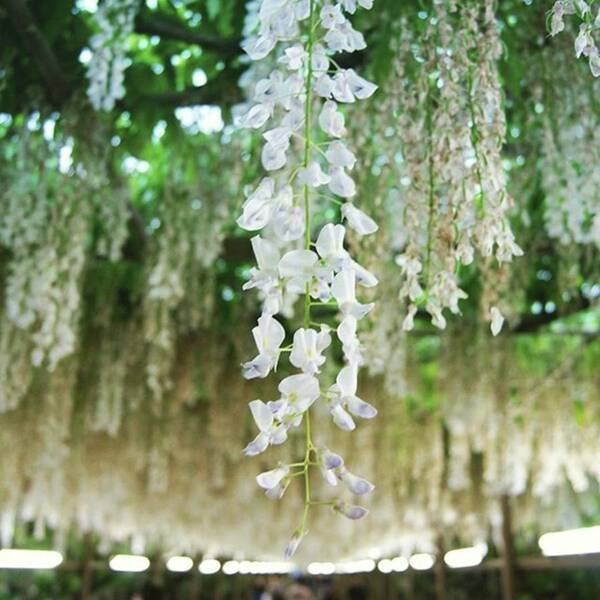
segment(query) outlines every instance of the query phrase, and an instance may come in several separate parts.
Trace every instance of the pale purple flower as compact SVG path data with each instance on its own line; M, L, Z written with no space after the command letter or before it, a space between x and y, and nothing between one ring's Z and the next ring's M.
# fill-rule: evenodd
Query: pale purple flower
M491 331L494 336L497 336L500 332L502 328L504 321L504 317L501 312L496 306L492 306L490 310Z
M350 198L356 194L356 186L353 179L349 176L343 168L339 167L332 167L330 170L330 180L328 184L329 189L335 194L344 198Z
M279 384L278 389L281 394L283 399L293 408L295 413L304 413L317 400L320 395L319 384L317 378L312 375L306 374L299 374L286 377Z
M343 501L338 501L333 507L335 511L343 515L352 520L357 520L362 518L368 514L368 510L360 506L355 505L351 505Z
M343 142L337 140L330 143L327 150L325 153L326 158L332 167L338 167L352 169L356 162L356 157L347 147ZM344 207L342 207L342 214L344 210ZM350 219L344 215L346 219Z
M311 161L307 167L301 168L298 172L298 179L301 184L306 185L312 188L317 188L325 184L329 183L330 179L329 175L325 174L317 161Z
M341 211L343 216L347 221L351 228L361 235L366 235L374 233L378 230L378 226L376 222L364 212L356 207L350 202L346 202L342 207Z
M340 265L343 260L347 258L348 254L344 247L344 242L345 230L344 225L328 223L321 230L316 242L316 248L319 256L335 267Z
M264 489L266 494L269 498L274 500L279 499L282 497L290 481L286 480L290 470L288 466L280 466L276 468L259 474L256 478L257 484Z
M284 552L284 556L286 560L291 559L295 554L305 534L297 530L287 544Z
M346 132L344 124L344 116L337 109L337 105L335 102L328 100L324 104L319 116L318 121L321 128L327 134L337 138L342 137Z
M290 363L294 366L301 369L306 373L313 375L319 372L319 367L325 362L325 358L321 353L331 344L331 337L327 328L323 328L320 332L310 329L300 328L294 334L292 351L290 355Z
M335 471L337 476L354 495L362 496L371 493L375 487L372 483L365 479L354 475L343 466L342 466Z
M243 374L246 379L258 377L262 378L266 377L271 370L277 367L280 351L280 347L285 337L285 331L282 325L270 315L264 314L258 320L258 325L252 329L252 333L259 353L257 357L249 362L243 364Z
M260 432L256 438L246 446L243 452L248 456L253 456L261 453L267 448L269 444L279 444L284 442L287 437L287 433L285 427L280 424L276 423L272 412L266 404L260 400L253 400L249 405L254 420Z
M237 221L238 225L242 228L251 231L259 230L268 224L275 208L274 197L275 193L274 182L271 178L263 178L256 189L250 195L243 204L243 212Z
M329 388L330 404L330 412L336 425L341 429L347 431L351 431L356 427L351 416L352 415L366 419L374 418L377 414L377 410L373 406L356 396L357 388L357 365L351 364L342 368L336 379L336 383Z

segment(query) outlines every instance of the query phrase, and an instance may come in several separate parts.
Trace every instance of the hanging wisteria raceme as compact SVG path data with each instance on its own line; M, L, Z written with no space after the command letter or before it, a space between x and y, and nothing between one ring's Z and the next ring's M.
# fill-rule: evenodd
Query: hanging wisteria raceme
M12 252L12 260L8 267L5 302L7 321L0 329L5 344L11 337L12 326L29 333L29 366L44 366L52 371L63 358L75 352L80 305L81 277L86 259L87 234L92 204L81 196L73 197L73 191L86 185L76 174L70 177L51 168L52 155L45 144L38 144L32 135L24 135L13 168L12 176L2 194L3 212L0 219L0 244ZM20 399L19 395L3 398L0 391L0 405L17 405Z
M189 331L205 326L213 314L213 286L214 274L210 269L221 251L223 236L223 224L229 215L230 207L226 202L208 202L201 190L171 180L166 187L158 218L161 224L149 262L146 294L144 298L144 324L148 354L146 371L147 381L153 400L153 409L158 415L163 409L163 397L173 384L172 373L175 360L175 344L178 333L182 329ZM171 177L176 180L179 167L174 159L171 165ZM203 214L203 219L198 224L198 214Z
M99 304L103 313L85 321L77 355L51 373L38 371L23 403L0 414L0 425L4 433L0 440L0 530L6 547L16 523L35 522L37 535L47 535L46 527L66 536L73 526L93 532L106 544L142 538L165 549L225 556L273 559L273 540L283 540L282 523L291 526L304 505L300 494L287 494L286 509L260 501L261 492L248 484L248 466L239 449L247 435L244 404L239 401L249 387L236 374L240 352L232 350L233 340L218 326L190 338L188 334L177 337L179 372L175 385L168 391L167 416L154 417L144 375L146 359L143 325L139 319L124 319L118 296L102 289L98 298L86 297L86 313ZM366 400L376 399L381 415L377 427L363 427L352 435L324 422L330 447L340 451L356 470L372 473L379 489L372 499L373 516L348 528L345 521L320 510L311 514L311 534L302 547L312 559L361 558L376 547L384 555L389 552L433 551L440 534L453 543L469 543L497 528L498 495L507 493L512 497L516 527L527 526L537 532L551 526L579 526L588 501L595 498L600 472L597 457L600 450L597 359L599 343L581 344L575 337L554 339L552 365L547 362L547 341L538 346L534 336L504 336L494 341L464 327L445 331L434 363L414 363L408 374L406 393L417 399L433 388L440 403L430 408L385 392L378 380L364 379L360 390ZM408 352L414 354L431 340L412 338ZM280 448L285 461L294 462L293 443ZM202 381L204 392L200 400L194 382ZM240 321L249 324L251 316L244 312ZM251 383L273 389L263 381Z
M573 20L579 23L579 28L574 43L575 54L577 58L583 57L587 58L590 69L594 77L600 77L600 52L595 37L600 27L600 7L596 8L595 15L593 7L594 0L589 1L583 0L556 0L550 12L550 34L554 36L565 30L565 17L573 17Z
M140 5L137 0L104 0L99 5L94 15L94 19L99 31L91 37L90 42L92 56L87 66L87 74L89 81L87 94L93 107L97 110L109 111L113 109L116 101L124 97L125 93L124 80L124 73L128 65L128 60L126 56L126 47L127 39L133 31L135 18Z
M600 137L597 112L593 108L594 97L598 92L598 82L590 80L588 74L572 67L553 52L545 58L562 85L568 84L568 90L548 106L544 114L541 141L542 156L541 165L541 181L545 196L545 223L548 234L563 246L580 245L594 245L600 249L600 204L597 193L600 175L596 166L600 157Z
M327 202L338 208L342 219L361 236L376 232L377 224L352 202L357 187L349 172L355 167L356 157L342 140L346 134L345 117L338 104L367 99L377 87L352 70L341 68L331 56L341 52L352 52L366 48L362 34L354 29L348 17L359 7L371 8L372 0L342 0L339 4L325 0L263 0L258 11L259 27L257 36L247 41L244 49L253 61L266 59L280 41L284 49L273 72L254 86L253 104L241 120L242 126L260 130L270 121L271 127L263 133L262 165L269 173L246 199L238 224L247 231L265 231L251 239L257 263L244 289L256 288L262 297L262 313L253 332L259 354L243 366L245 378L263 378L278 367L281 352L289 352L289 363L300 371L281 380L278 401L253 400L249 405L260 434L243 450L249 457L263 452L269 446L285 443L289 430L305 425L305 449L303 459L290 464L281 464L257 477L257 483L271 499L281 499L291 481L299 477L304 486L304 506L301 519L286 549L286 556L292 556L308 531L309 509L316 505L328 506L352 520L362 518L368 510L338 498L333 500L318 498L311 487L312 470L319 470L325 483L334 486L341 482L356 496L368 495L374 487L370 482L349 472L341 455L314 441L309 411L316 401L324 401L336 426L348 432L356 428L353 417L373 418L377 410L357 396L358 369L363 362L357 331L359 321L370 312L374 304L360 304L356 286L373 287L377 278L353 260L344 244L346 226L327 222L312 241L316 208ZM324 383L325 352L332 343L331 327L312 313L317 309L339 310L340 321L336 329L346 363L330 386ZM294 302L303 295L303 325L293 333L291 345L284 345L287 333L276 314L292 314Z
M399 296L409 304L403 328L412 330L417 309L422 308L430 315L435 327L446 328L445 308L456 314L460 313L460 301L468 296L460 286L460 269L474 263L477 256L505 263L522 254L511 230L509 215L513 202L507 192L501 153L506 128L497 65L501 46L494 18L495 2L463 2L459 8L451 1L437 2L423 41L412 45L403 39L398 58L398 136L389 138L390 145L399 139L401 160L393 161L399 179L389 195L389 211L395 222L400 221L391 240L403 278ZM503 319L499 306L490 306L486 315L494 335L499 332Z

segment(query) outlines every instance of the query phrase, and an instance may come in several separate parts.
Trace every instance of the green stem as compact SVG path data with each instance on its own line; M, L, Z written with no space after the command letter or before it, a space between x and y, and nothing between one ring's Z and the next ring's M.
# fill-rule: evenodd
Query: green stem
M303 165L306 169L310 161L312 141L311 137L312 105L312 85L313 71L312 60L314 41L315 0L310 0L307 49L307 69L305 83L304 140L304 148ZM311 453L314 448L311 435L310 409L305 412L305 445L304 468L304 507L300 529L302 536L306 531L307 520L311 502L310 471ZM310 200L310 191L308 186L304 185L303 193L304 201L305 231L304 248L310 251L311 245ZM307 282L305 291L304 314L304 329L309 328L311 320L311 307L310 286Z
M471 129L471 141L474 150L476 162L476 173L480 189L480 191L476 201L476 206L479 217L485 216L485 203L483 181L481 170L481 163L479 151L479 132L476 121L475 108L473 100L473 67L470 66L468 78L468 102L471 120L472 124Z
M434 175L433 152L433 135L432 112L433 99L432 99L431 84L428 91L428 97L426 118L426 122L428 141L428 185L429 189L428 208L427 237L427 243L424 270L425 293L429 288L430 270L432 247L432 240L434 213Z

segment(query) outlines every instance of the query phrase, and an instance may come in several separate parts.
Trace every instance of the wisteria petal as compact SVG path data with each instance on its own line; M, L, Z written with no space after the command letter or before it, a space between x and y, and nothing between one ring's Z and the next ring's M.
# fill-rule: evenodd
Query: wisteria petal
M371 493L375 487L372 483L365 479L357 476L353 474L343 467L338 472L338 476L339 478L353 494L360 496Z
M364 507L353 505L348 504L344 502L337 502L334 506L334 510L335 510L348 518L352 520L357 520L362 518L368 514L368 510Z
M365 401L353 395L344 399L348 410L351 413L355 416L367 419L374 418L377 414L377 409Z
M330 171L330 180L328 186L331 192L344 198L350 198L356 194L356 186L353 179L347 174L343 168L339 167L333 167Z
M317 256L313 251L301 249L299 250L292 250L286 253L281 259L279 263L279 272L281 277L311 277L315 266L318 260Z
M322 464L324 468L328 470L335 469L339 468L343 466L344 462L341 456L325 448L320 454Z
M337 376L336 381L342 397L352 396L356 393L358 384L357 383L357 368L352 365L343 367Z
M342 207L341 211L343 216L347 221L351 228L361 235L366 235L374 233L378 230L378 225L374 220L361 210L356 207L350 202L346 202Z
M341 429L345 431L353 431L356 427L355 423L350 415L341 405L337 404L338 405L333 406L330 411L333 418L334 423Z
M273 417L272 413L266 404L260 400L254 400L249 403L249 405L254 421L261 432L265 432L273 425Z
M262 488L267 490L272 488L278 485L289 473L289 467L282 466L271 470L260 473L256 478L257 484Z
M265 451L269 444L269 438L267 434L263 432L260 432L257 437L244 448L243 453L247 456L254 456L259 454Z

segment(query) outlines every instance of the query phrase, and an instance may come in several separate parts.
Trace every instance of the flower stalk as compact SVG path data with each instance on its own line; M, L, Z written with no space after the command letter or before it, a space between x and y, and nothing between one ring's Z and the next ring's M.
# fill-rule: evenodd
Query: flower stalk
M372 0L344 0L336 4L325 0L263 0L259 11L260 25L257 37L248 40L244 48L253 60L265 59L280 41L285 45L276 62L285 68L276 68L269 77L256 83L254 103L240 121L244 126L260 130L270 119L280 119L275 127L262 133L266 141L261 156L263 167L270 173L246 200L238 225L249 231L265 230L251 239L258 265L243 289L258 288L264 307L253 333L259 354L243 366L246 378L265 377L277 368L281 352L289 352L289 364L301 372L284 378L277 387L282 396L273 402L252 401L249 406L260 433L244 450L251 457L286 441L291 430L304 426L304 459L260 474L256 479L269 498L281 499L292 478L302 477L304 504L301 520L286 549L286 556L293 555L307 532L310 506L329 506L351 519L363 517L368 511L343 502L315 499L311 484L312 469L319 469L326 484L336 486L339 480L355 494L368 494L374 486L349 472L342 458L313 440L310 409L315 402L325 402L336 426L351 432L356 426L352 417L373 418L377 410L356 396L358 367L364 363L356 327L374 306L357 301L357 286L373 287L378 279L352 259L344 244L346 230L344 224L324 223L313 242L312 202L333 201L339 205L343 219L362 236L376 232L377 224L351 202L357 191L350 173L357 159L342 140L347 133L338 103L351 103L370 96L377 86L331 60L338 51L354 51L366 47L362 35L354 29L345 14L353 14L358 6L371 9ZM311 308L323 306L339 311L340 323L334 330L342 344L345 362L334 382L325 387L320 369L328 358L325 353L332 340L332 323L312 319ZM287 331L276 317L303 296L302 327L294 332L291 347L283 344ZM292 138L302 142L301 164L294 166L288 155ZM313 140L318 130L329 139L316 145ZM326 185L331 195L319 192Z

